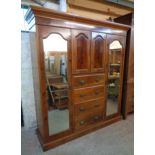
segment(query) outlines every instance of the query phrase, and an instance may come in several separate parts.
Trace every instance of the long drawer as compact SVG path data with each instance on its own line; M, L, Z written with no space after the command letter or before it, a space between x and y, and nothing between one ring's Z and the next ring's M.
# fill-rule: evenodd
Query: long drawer
M78 104L76 104L74 105L75 109L75 116L78 117L82 115L86 115L85 114L96 109L102 109L100 108L104 109L105 105L104 107L104 98L99 98L101 99L97 99L82 103Z
M104 74L94 74L92 75L87 75L77 76L73 76L72 83L73 87L76 88L86 87L94 85L100 85L100 84L104 85L104 82L105 78Z
M72 97L74 104L75 104L87 101L94 99L95 99L99 98L104 97L104 86L100 85L102 86L96 86L84 88L78 89L74 89L72 95L73 95Z
M98 122L102 120L103 120L103 108L99 109L97 109L87 113L86 115L80 116L75 118L75 129L83 128L87 126Z

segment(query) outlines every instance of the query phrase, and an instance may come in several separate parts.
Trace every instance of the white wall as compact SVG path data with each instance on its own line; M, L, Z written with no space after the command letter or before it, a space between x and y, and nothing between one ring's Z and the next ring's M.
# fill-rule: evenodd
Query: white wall
M26 129L35 128L36 126L36 113L35 109L34 94L33 86L32 69L31 56L29 34L28 32L22 32L21 35L21 90L22 104L24 119L24 128Z

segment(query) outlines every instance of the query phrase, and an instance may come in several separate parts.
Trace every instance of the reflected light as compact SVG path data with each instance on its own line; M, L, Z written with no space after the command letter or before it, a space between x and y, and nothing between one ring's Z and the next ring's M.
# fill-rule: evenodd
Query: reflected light
M89 28L95 28L95 26L94 26L83 24L71 22L63 22L66 24L74 26L79 26Z
M62 52L67 52L67 41L63 39L60 35L56 34L51 34L50 36L45 39L43 39L44 52L47 54L48 51L60 52L64 51Z
M105 29L104 32L109 33L122 33L124 31L119 30L107 29Z
M122 47L122 46L118 40L113 41L110 45L110 49L121 49Z

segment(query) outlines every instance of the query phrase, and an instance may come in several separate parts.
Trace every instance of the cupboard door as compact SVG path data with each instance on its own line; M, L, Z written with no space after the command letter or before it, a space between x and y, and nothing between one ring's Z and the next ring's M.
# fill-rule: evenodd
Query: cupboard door
M72 70L73 74L76 73L88 73L90 70L90 32L86 31L78 30L72 30Z
M106 116L109 116L122 113L121 112L121 108L122 92L123 74L124 66L124 62L125 46L126 38L122 36L113 35L109 35L107 36L108 40L107 39L108 43L107 62L107 66L106 71L107 81L106 79L107 86L106 84L107 88L106 93L107 93L106 98Z
M45 130L47 138L53 138L59 135L60 136L66 135L71 132L71 127L72 123L71 116L70 91L70 64L68 60L70 59L70 33L71 35L70 29L51 27L53 26L38 26L39 38L39 44L38 42L39 47L40 61L42 62L38 65L40 65L40 69L41 75L39 78L41 78L42 85L41 90L42 94L42 106L44 109L43 113L45 120L44 119L45 123L44 125L46 129L47 130Z
M104 33L100 33L92 32L92 36L91 45L92 45L91 50L91 71L94 72L99 71L103 72L104 70L105 58L106 42L106 35Z

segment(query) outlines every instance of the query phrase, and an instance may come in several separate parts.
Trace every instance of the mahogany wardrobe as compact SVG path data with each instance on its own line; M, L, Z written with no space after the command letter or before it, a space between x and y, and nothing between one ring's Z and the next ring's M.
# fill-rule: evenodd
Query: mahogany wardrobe
M31 7L28 11L25 18L29 24L30 30L32 63L33 79L36 109L37 119L37 134L44 151L91 132L111 124L122 119L124 114L126 113L123 107L124 106L122 101L123 91L122 92L123 85L124 65L127 33L130 29L130 26L129 26L108 21L101 21L55 11L38 7Z

